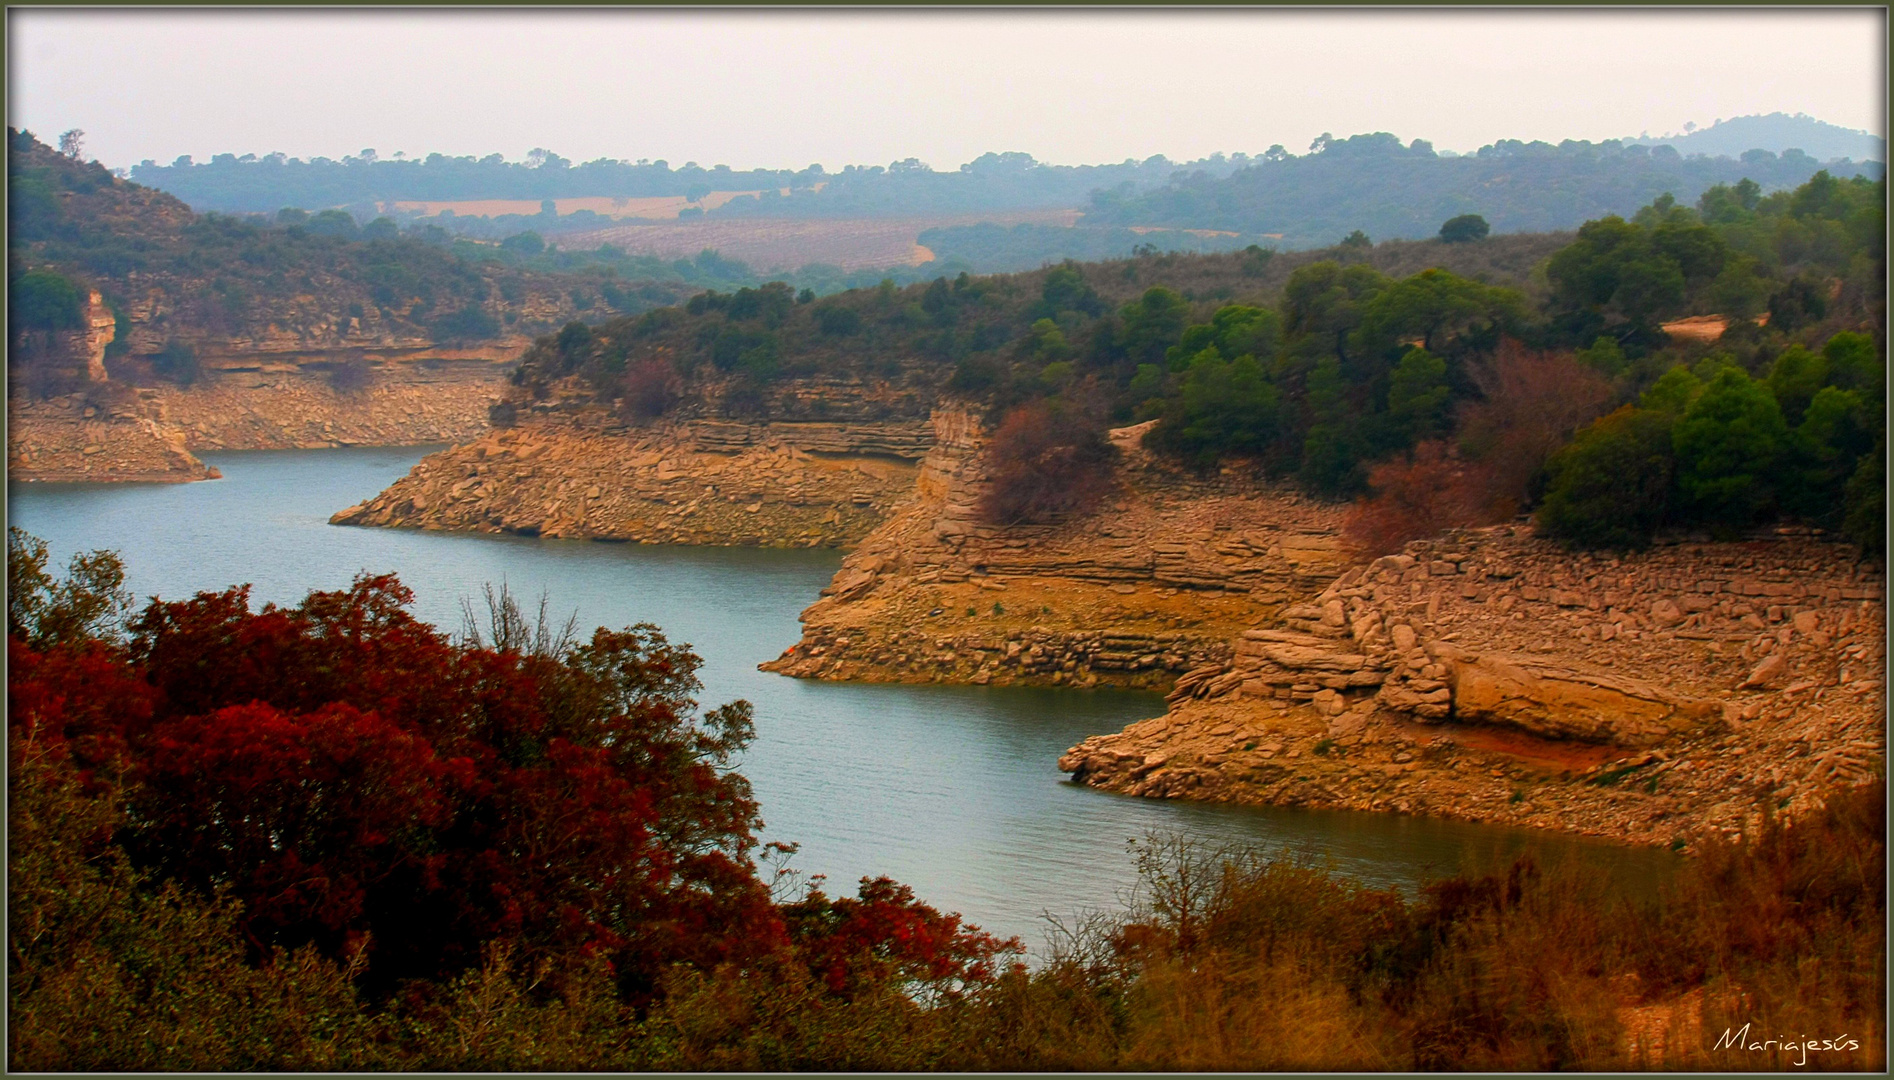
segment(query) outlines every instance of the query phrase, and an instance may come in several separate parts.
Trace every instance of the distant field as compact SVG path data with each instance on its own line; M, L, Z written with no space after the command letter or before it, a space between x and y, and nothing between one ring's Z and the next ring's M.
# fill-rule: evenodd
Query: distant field
M592 197L565 198L554 200L557 214L564 215L588 209L602 216L659 220L676 218L681 210L693 205L712 210L740 196L761 194L754 191L713 191L692 205L684 196L633 198ZM431 216L450 209L457 216L495 217L505 215L537 215L542 205L538 200L468 200L464 201L398 201L380 204L381 211L396 209ZM787 188L779 193L788 195Z
M934 254L917 243L918 234L926 229L977 223L1071 225L1079 218L1075 209L897 218L817 219L794 220L774 219L709 220L648 225L628 225L549 236L549 242L567 250L586 250L610 243L630 253L674 258L694 255L708 248L762 270L791 269L812 263L834 264L846 270L919 264L930 260Z

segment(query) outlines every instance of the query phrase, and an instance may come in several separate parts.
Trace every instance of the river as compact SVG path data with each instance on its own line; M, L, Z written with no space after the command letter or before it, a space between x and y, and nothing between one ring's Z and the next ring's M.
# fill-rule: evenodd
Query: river
M744 697L755 704L757 737L739 766L761 800L766 839L799 843L794 868L827 877L829 893L851 892L858 877L885 874L910 885L927 902L1038 949L1049 913L1066 920L1090 910L1116 911L1136 879L1126 842L1154 832L1300 852L1371 884L1405 887L1464 866L1489 866L1530 849L1544 858L1576 858L1641 886L1660 875L1671 856L1556 835L1394 815L1201 805L1112 795L1068 783L1054 765L1061 752L1081 739L1163 711L1159 695L1116 691L816 683L756 671L798 638L797 612L815 599L840 562L838 552L648 546L329 526L331 513L374 495L404 474L430 447L202 453L226 479L177 485L14 485L9 492L10 522L47 541L57 568L76 551L104 548L121 553L134 594L172 599L251 582L254 602L296 603L311 589L341 589L359 571L394 572L416 593L416 615L451 631L460 629L462 600L479 601L484 585L503 583L531 609L543 593L556 623L576 612L581 630L651 621L702 655L706 705Z

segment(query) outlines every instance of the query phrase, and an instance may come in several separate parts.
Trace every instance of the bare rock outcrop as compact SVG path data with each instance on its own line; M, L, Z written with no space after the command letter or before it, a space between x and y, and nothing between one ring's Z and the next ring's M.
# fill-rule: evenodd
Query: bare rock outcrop
M800 677L881 681L1167 687L1182 673L1230 658L1230 637L1298 593L1323 586L1345 565L1339 544L1339 508L1299 497L1235 467L1207 477L1175 467L1143 451L1141 440L1150 424L1112 432L1122 454L1114 493L1092 514L1055 525L996 527L981 521L976 510L987 484L984 431L971 409L947 405L933 413L934 448L922 462L912 499L852 552L818 602L803 613L803 638L763 669Z
M735 423L727 421L669 421L647 426L628 426L599 408L534 418L529 424L491 431L471 442L430 456L378 497L334 515L336 524L454 530L657 543L764 546L838 546L856 543L909 495L932 432L911 422L869 423Z
M1230 658L1186 673L1171 693L1169 714L1072 747L1059 766L1087 784L1130 793L1264 803L1393 810L1577 830L1644 842L1684 841L1705 831L1750 828L1764 809L1791 814L1818 804L1827 790L1876 776L1885 763L1884 571L1810 531L1787 527L1744 543L1676 543L1621 557L1565 552L1520 526L1456 532L1352 569L1315 595L1241 635Z
M394 446L465 442L487 430L490 407L499 399L512 364L504 359L428 357L417 361L355 357L354 381L338 379L330 361L253 363L253 368L222 368L188 388L164 383L145 391L155 420L177 427L194 450L300 449L345 446Z
M81 392L40 401L17 394L8 405L8 464L10 480L24 482L179 482L217 478L220 474L190 453L182 432L151 417L148 403L129 391L104 399Z

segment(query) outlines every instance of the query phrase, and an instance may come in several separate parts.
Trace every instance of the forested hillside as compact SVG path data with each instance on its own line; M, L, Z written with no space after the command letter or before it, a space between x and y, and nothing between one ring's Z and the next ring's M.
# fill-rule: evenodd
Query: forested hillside
M1380 538L1505 516L1544 500L1543 524L1579 544L1641 545L1664 526L1738 530L1787 513L1877 544L1884 314L1883 182L1818 175L1797 190L1765 195L1754 181L1712 187L1692 209L1663 196L1629 219L1601 217L1571 235L1369 244L1364 237L1325 252L1282 255L1258 247L1228 255L1149 255L1124 261L848 292L821 300L783 285L699 295L686 305L542 339L516 376L526 401L577 377L635 421L674 411L761 417L783 379L846 376L906 386L920 404L946 393L984 401L997 428L996 454L1017 440L1020 477L1067 470L1068 491L1110 454L1101 431L1110 424L1156 419L1148 444L1205 466L1240 461L1332 499L1370 495L1357 531ZM1714 314L1728 329L1711 341L1667 334L1665 322ZM1055 511L1026 501L1001 516L1026 521Z
M1341 139L1319 138L1307 154L1293 157L1278 147L1252 165L1225 178L1187 174L1154 191L1104 190L1093 197L1085 224L1165 226L1280 235L1283 247L1323 247L1358 229L1377 239L1413 239L1433 235L1443 220L1465 213L1481 214L1497 233L1573 229L1583 221L1611 214L1626 216L1668 192L1688 201L1715 184L1751 179L1768 192L1801 184L1824 166L1804 153L1751 151L1738 158L1684 157L1668 147L1566 141L1558 145L1504 140L1464 157L1442 157L1421 139L1405 145L1392 134L1376 133ZM1834 175L1881 175L1879 166L1831 165Z
M10 131L9 330L15 345L29 344L34 334L76 327L86 290L98 288L120 322L112 352L152 358L209 341L257 338L272 326L302 335L312 347L393 340L467 343L542 331L602 304L631 312L679 299L687 292L680 284L624 286L609 273L559 274L470 262L450 252L446 235L404 235L386 219L361 227L344 212L288 213L269 221L197 214L169 195L114 177L102 167L59 154L27 133ZM15 352L16 363L33 355L30 347Z
M883 166L849 166L833 174L821 168L735 170L721 164L706 169L692 162L674 170L665 160L630 162L603 158L580 164L538 149L523 162L506 162L498 153L480 159L433 154L413 159L385 158L366 150L342 159L222 154L203 164L184 156L166 166L147 160L129 171L132 180L169 192L201 211L273 213L284 206L311 209L352 206L372 217L376 204L395 201L538 200L584 197L639 198L680 195L694 201L714 191L760 193L720 208L715 213L847 217L1078 206L1091 190L1128 183L1140 188L1162 184L1179 168L1221 176L1248 162L1245 154L1177 164L1161 156L1114 165L1062 166L1041 163L1024 153L988 153L951 171L938 172L913 158Z

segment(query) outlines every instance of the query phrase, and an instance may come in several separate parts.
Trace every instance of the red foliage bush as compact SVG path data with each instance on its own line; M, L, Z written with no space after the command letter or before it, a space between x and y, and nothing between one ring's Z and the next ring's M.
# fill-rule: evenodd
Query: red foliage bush
M746 780L726 767L752 734L747 703L695 713L697 658L647 626L596 635L553 656L458 645L408 614L411 594L391 577L361 577L346 591L313 593L297 607L249 610L247 587L148 606L122 649L92 641L37 650L11 635L10 722L92 769L110 769L132 781L126 848L161 878L228 892L244 906L238 926L258 956L312 942L333 958L366 940L369 989L385 991L404 979L439 979L479 963L485 945L503 938L531 959L605 955L629 995L649 994L668 965L737 962L785 945L781 920L748 859L759 817Z
M1429 536L1448 528L1487 523L1493 511L1491 470L1483 464L1462 460L1443 442L1429 441L1417 445L1408 458L1396 458L1371 467L1368 480L1374 495L1357 501L1344 521L1344 540L1362 557L1397 552L1406 542Z
M628 367L623 375L620 408L628 419L645 423L662 415L675 403L682 386L682 380L672 365L662 359L648 359Z
M1614 393L1609 382L1595 370L1568 354L1535 352L1513 339L1505 339L1490 364L1469 366L1469 373L1481 396L1459 407L1457 439L1464 456L1482 463L1488 474L1492 513L1500 520L1518 511L1525 501L1531 481L1554 451L1569 442L1575 432L1609 410Z
M832 899L812 888L803 900L783 907L789 935L801 959L830 992L850 999L867 986L897 985L931 990L938 995L953 996L966 986L991 984L1001 973L1001 958L1021 951L1017 939L1002 940L963 925L959 915L945 915L917 901L909 888L885 877L861 880L857 898Z
M848 998L868 984L939 995L997 979L997 957L1016 949L938 913L886 878L864 883L859 900L830 901L818 891L779 908L750 859L760 821L748 782L727 767L753 734L747 702L697 712L698 658L647 625L596 633L584 643L516 635L524 647L453 641L410 615L411 593L392 577L362 576L344 591L311 593L299 606L251 611L247 586L149 606L129 624L129 639L29 640L30 619L9 628L9 715L16 767L23 746L70 761L127 802L120 843L154 879L227 894L240 907L235 926L256 962L311 943L332 960L365 961L360 986L372 996L453 979L500 947L532 968L580 976L603 959L628 1002L646 1003L660 993L671 968L752 971L787 961L806 965L832 994Z
M982 520L999 525L1042 523L1090 511L1113 487L1112 468L1118 455L1098 425L1073 406L1037 401L1012 409L993 433L987 452L990 487L976 509Z

